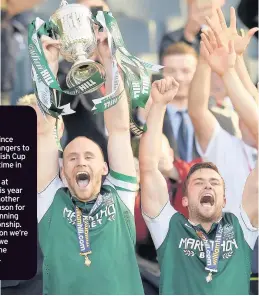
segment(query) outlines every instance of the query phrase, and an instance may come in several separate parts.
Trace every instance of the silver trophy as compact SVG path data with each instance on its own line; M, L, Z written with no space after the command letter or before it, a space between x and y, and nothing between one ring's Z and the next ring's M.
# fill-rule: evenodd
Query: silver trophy
M105 71L102 65L90 59L91 56L95 53L97 46L97 39L94 30L94 24L91 11L84 5L76 4L68 4L67 1L62 0L59 9L50 17L50 21L54 24L54 32L55 38L61 41L60 53L63 57L63 58L69 62L74 62L66 78L67 86L71 88L83 82L97 72L101 73L104 78L105 74ZM100 84L96 87L84 92L85 93L92 92L99 88Z

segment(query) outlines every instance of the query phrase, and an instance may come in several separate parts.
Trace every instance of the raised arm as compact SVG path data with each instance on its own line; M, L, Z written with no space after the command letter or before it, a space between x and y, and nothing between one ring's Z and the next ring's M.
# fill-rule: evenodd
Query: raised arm
M206 46L206 58L212 69L216 72L221 76L223 80L229 96L235 109L239 116L239 117L247 127L251 133L254 137L256 142L258 142L258 120L259 116L257 104L250 94L246 89L240 79L235 69L236 59L235 44L235 40L224 33L223 29L219 32L218 29L208 17L207 21L218 43L214 44L208 41L207 36L204 37L207 39ZM221 22L222 28L226 27L226 25L223 18L221 16ZM222 12L218 10L219 16L220 16Z
M55 119L49 116L47 118L47 123L46 120L41 113L38 108L37 117L38 115L38 124L44 127L37 136L38 145L37 150L37 189L38 193L42 192L51 182L59 172L58 151L58 147L53 133L55 126ZM46 36L44 36L41 38L43 50L50 68L56 77L58 71L59 41L50 38Z
M108 152L109 164L112 171L126 175L135 177L136 175L133 154L131 147L130 134L130 127L129 110L126 93L124 89L124 85L122 80L120 76L120 84L118 92L119 93L123 92L122 96L118 103L114 106L104 112L105 125L108 131ZM112 62L108 47L106 37L104 32L99 34L100 41L98 49L106 72L106 94L110 93L112 89Z
M191 43L195 42L195 38L196 40L202 26L205 22L205 16L207 16L211 17L213 13L213 2L211 1L207 1L203 3L198 3L198 1L188 0L187 2L187 6L188 14L187 21L184 28L184 38L187 42Z
M189 93L188 106L188 112L191 118L194 128L196 137L203 152L205 152L212 137L216 124L217 120L208 108L209 97L210 95L210 90L211 70L209 65L205 59L204 46L202 41L200 48L200 55L197 66L195 74L192 81ZM204 32L201 35L202 40L204 40ZM213 34L210 34L213 39Z
M223 43L227 46L227 42L230 40L234 40L234 45L237 56L235 67L238 75L244 86L250 94L256 101L258 104L258 94L257 90L250 77L245 64L243 56L249 44L251 39L255 33L259 30L259 28L255 27L251 29L245 35L244 30L241 30L241 35L238 34L236 24L237 23L235 10L232 6L230 9L230 25L228 28L223 14L220 9L217 11L219 20L221 24L221 32L219 26L218 28L214 27L219 35Z
M226 88L233 105L240 118L245 124L255 139L256 143L258 142L258 130L259 116L258 107L255 100L254 100L249 92L248 92L239 78L237 73L234 68L230 69L224 74L223 79Z
M47 118L47 122L39 110L37 111L38 123L38 128L45 127L44 131L37 134L37 192L39 193L45 190L51 182L57 175L59 171L59 161L58 156L59 158L58 148L53 132L55 128L55 119L49 116Z
M147 131L142 136L140 140L139 156L140 168L141 198L142 208L145 214L146 214L150 217L156 217L161 211L169 199L166 181L158 168L159 161L161 153L162 131L163 121L167 103L173 100L178 90L179 84L171 77L167 77L167 78L154 82L152 86L152 96L153 102L148 115L147 122Z
M255 169L251 171L251 172L247 179L243 193L242 206L244 210L248 216L251 224L253 225L251 226L258 228L258 160Z
M245 63L243 55L237 55L236 65L235 68L238 75L244 86L250 94L255 100L255 101L258 105L258 91L256 87L252 81L250 77L247 69Z

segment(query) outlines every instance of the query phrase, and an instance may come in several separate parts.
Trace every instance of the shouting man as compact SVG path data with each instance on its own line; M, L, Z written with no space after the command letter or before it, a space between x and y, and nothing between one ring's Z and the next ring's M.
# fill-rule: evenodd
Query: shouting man
M258 235L258 166L253 170L247 180L244 190L242 204L232 213L222 213L226 202L224 181L213 163L202 163L196 164L191 168L184 185L183 205L188 207L189 221L170 205L166 181L158 169L159 160L161 152L162 126L166 105L172 101L177 90L176 86L172 87L172 80L168 78L153 83L152 94L153 102L147 118L147 132L142 136L140 144L140 171L143 215L157 250L159 264L161 269L160 286L160 294L182 294L187 295L196 294L249 294L250 266L252 251Z
M110 170L109 175L107 165L104 160L103 153L97 143L86 137L80 136L67 143L64 149L61 175L58 169L58 151L57 146L52 145L39 149L38 162L38 209L39 239L44 258L43 267L43 294L78 294L82 295L97 294L144 294L134 248L136 235L133 215L137 183L133 156L130 142L129 119L129 113L126 95L124 91L122 96L117 105L104 112L105 122L109 134L108 151ZM45 55L52 72L56 75L58 70L59 42L43 35L42 42ZM98 48L106 71L107 80L106 91L111 92L112 68L112 63L108 48L107 41L100 35ZM119 93L123 92L123 84L121 79ZM44 146L44 138L40 143Z

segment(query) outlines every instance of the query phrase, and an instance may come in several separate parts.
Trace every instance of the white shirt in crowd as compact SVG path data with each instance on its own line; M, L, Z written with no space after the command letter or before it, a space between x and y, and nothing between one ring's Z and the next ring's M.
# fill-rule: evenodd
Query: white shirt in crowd
M226 188L226 206L224 211L229 212L235 207L239 207L241 203L244 186L247 178L251 170L255 167L256 161L257 150L247 145L240 139L231 135L223 129L217 124L215 130L205 153L202 150L196 138L196 146L198 152L204 161L208 162L212 162L218 167L219 171L225 182Z

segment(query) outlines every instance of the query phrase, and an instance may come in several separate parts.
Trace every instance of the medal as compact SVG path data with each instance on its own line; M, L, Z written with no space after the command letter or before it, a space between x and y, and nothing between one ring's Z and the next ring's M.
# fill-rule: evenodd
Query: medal
M80 255L85 256L85 265L89 267L91 265L91 261L88 256L89 255L91 254L91 251L84 253L80 253Z
M87 255L85 257L85 265L89 267L91 264L91 262Z
M212 277L212 272L209 272L208 276L206 278L207 283L211 282L213 278Z

